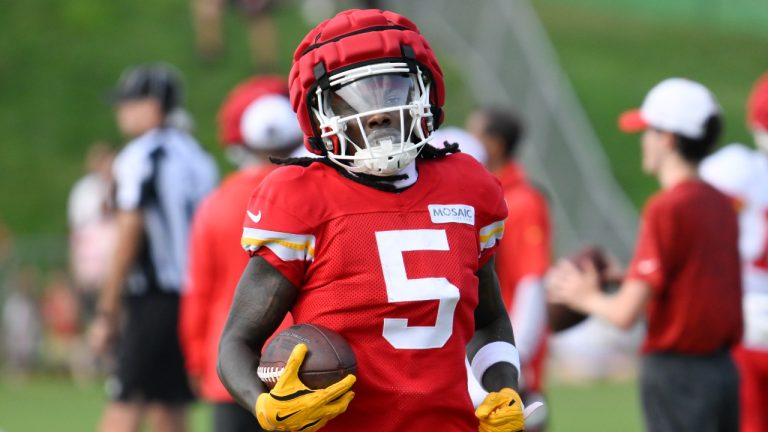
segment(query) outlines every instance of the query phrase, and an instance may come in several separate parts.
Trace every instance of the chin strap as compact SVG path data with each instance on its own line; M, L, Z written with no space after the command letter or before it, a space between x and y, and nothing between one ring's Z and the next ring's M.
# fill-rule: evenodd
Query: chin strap
M386 192L399 192L408 188L397 188L394 183L400 180L404 180L408 178L408 174L401 174L390 176L377 176L361 173L352 173L325 157L309 157L279 158L270 156L270 161L278 165L295 165L307 167L313 163L321 163L332 168L344 177L364 185Z
M334 169L344 177L370 187L386 192L401 192L409 188L410 186L399 188L395 185L396 182L408 179L408 174L400 174L389 176L378 176L362 173L353 173L334 163L326 157L295 157L281 158L270 156L269 158L271 162L277 165L294 165L307 167L313 163L321 163ZM445 141L441 150L428 144L423 146L418 156L419 159L432 160L441 159L452 153L456 153L460 152L459 143L450 143Z

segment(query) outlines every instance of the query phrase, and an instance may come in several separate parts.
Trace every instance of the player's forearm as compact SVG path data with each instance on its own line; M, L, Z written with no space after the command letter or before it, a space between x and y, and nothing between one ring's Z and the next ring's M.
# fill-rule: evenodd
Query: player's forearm
M113 263L105 284L100 295L98 307L99 313L112 317L118 312L120 298L122 294L122 286L128 271L128 265L124 264L125 260L118 257L117 256Z
M482 375L479 380L486 390L493 391L506 387L518 389L519 357L514 346L515 340L511 324L502 300L497 279L494 268L494 262L492 258L477 274L479 281L479 299L475 314L475 334L468 345L467 354L474 373ZM513 355L508 355L513 351Z
M612 295L607 294L600 292L596 292L585 299L583 307L584 311L625 330L631 328L639 319L650 295L651 290L649 286L644 282L636 280L629 280L624 282L618 292Z
M250 259L236 290L229 315L220 342L217 368L220 379L235 400L251 412L259 395L267 390L258 378L257 372L262 346L278 327L285 316L295 302L297 291L279 272L261 257L257 256Z
M478 357L483 355L482 350L492 344L501 342L501 347L508 349L515 346L513 330L506 314L502 314L483 328L476 329L475 335L468 346L468 353L473 371L477 369L477 362L482 360ZM486 368L482 375L481 384L486 391L497 391L505 387L514 388L516 391L519 387L519 360L502 356L506 360L495 362ZM513 364L516 360L518 364Z
M499 391L503 388L511 388L519 391L519 373L516 367L510 363L500 362L489 367L484 374L483 377L482 385L485 390L489 392Z
M221 341L217 366L218 375L225 387L233 398L242 406L250 412L253 411L257 398L263 392L267 390L258 378L257 369L260 359L259 352L249 347L246 341L233 336L224 334Z
M141 242L141 232L143 228L141 214L137 211L131 212L120 212L117 217L118 234L114 257L104 286L100 294L98 308L99 312L113 319L118 311L124 282L138 252Z

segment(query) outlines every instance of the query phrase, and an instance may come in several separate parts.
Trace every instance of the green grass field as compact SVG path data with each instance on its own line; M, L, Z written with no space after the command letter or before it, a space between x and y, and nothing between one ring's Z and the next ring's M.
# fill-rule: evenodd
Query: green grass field
M103 401L101 387L95 384L77 388L69 382L60 378L37 377L21 385L0 380L0 432L84 432L93 430L98 420ZM635 386L631 384L598 384L588 387L553 387L550 393L549 408L552 413L550 432L574 432L605 431L640 432L642 428ZM204 432L209 430L210 411L204 405L196 405L192 414L192 432Z

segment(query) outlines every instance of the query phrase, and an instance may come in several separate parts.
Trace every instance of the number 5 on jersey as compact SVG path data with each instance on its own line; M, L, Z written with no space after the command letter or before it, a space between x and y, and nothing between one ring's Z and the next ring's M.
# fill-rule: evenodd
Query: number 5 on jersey
M383 337L394 347L400 349L425 349L442 347L451 336L453 328L454 312L460 296L460 290L443 277L408 279L402 252L431 250L448 251L449 247L445 230L405 230L376 232L376 239L389 303L439 300L436 322L434 326L409 326L406 318L384 318Z

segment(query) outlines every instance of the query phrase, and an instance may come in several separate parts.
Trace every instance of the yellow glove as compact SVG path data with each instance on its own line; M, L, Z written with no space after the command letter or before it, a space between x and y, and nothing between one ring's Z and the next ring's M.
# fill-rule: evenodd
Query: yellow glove
M298 372L307 352L306 344L298 344L294 348L281 375L278 379L274 388L269 393L263 393L258 397L255 407L255 413L258 421L262 428L269 431L292 431L313 432L323 427L326 423L346 410L354 395L350 389L357 379L354 375L349 375L340 381L324 389L312 390L305 386L298 377Z
M524 419L523 404L521 399L517 392L509 388L504 388L497 392L490 392L474 413L480 421L479 428L479 432L514 432L523 431L525 424Z

